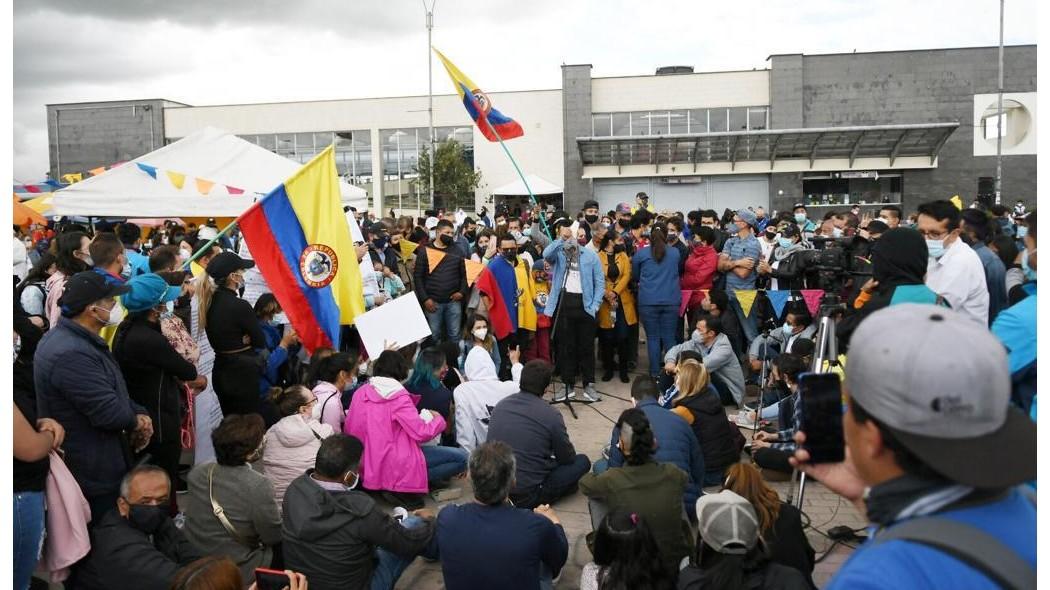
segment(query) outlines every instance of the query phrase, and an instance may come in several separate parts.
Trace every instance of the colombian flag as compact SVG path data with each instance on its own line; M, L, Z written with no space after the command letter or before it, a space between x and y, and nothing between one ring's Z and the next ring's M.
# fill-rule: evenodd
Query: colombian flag
M520 125L514 120L504 115L493 107L487 95L439 51L433 49L442 62L454 85L468 113L486 139L492 142L497 141L501 138L505 140L522 136L524 132ZM487 117L489 125L482 121L482 117Z
M308 352L312 353L318 347L339 348L340 324L352 324L355 316L364 312L362 281L355 251L342 209L333 146L329 146L282 184L268 194L240 218L239 225L257 265Z

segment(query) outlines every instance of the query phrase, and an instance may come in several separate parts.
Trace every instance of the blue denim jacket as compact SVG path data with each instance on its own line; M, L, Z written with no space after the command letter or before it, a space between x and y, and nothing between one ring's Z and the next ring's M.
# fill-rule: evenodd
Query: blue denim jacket
M580 270L584 310L593 317L600 306L604 296L605 286L605 278L597 255L592 251L584 247L580 247ZM552 242L543 250L543 258L553 266L553 278L551 282L551 289L544 314L553 317L559 300L567 266L567 261L564 250L563 241L559 239Z

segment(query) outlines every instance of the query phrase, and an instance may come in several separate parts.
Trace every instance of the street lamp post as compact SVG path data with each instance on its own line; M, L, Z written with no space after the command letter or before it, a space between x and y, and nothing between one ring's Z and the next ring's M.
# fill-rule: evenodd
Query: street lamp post
M430 164L429 171L429 195L432 208L434 205L434 135L433 112L432 75L432 46L433 10L437 0L431 0L429 8L425 0L423 0L424 7L426 12L427 41L428 69L428 123L429 131L428 152Z
M1005 0L1000 0L1000 27L998 61L998 100L996 122L997 137L995 195L995 204L1001 205L1002 179L1002 129L1004 120L1003 105L1004 70L1004 52L1003 43L1004 21L1004 8Z

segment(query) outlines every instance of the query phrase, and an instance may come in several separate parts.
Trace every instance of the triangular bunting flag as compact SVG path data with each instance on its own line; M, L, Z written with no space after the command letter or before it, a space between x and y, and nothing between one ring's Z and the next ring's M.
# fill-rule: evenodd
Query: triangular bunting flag
M412 256L419 244L407 240L402 238L399 243L400 251L403 259L407 259Z
M471 287L479 275L484 271L485 267L483 263L473 261L469 259L464 259L466 275L467 285ZM401 243L405 242L403 239Z
M244 193L244 190L239 188L234 187L227 185L225 185L227 189L229 195L239 195Z
M151 166L141 163L136 163L137 167L148 174L154 179L158 178L157 177L157 171L156 167Z
M62 176L65 181L70 184L75 183L81 181L83 177L82 173L69 173L71 174L66 174Z
M185 183L185 174L180 173L168 170L166 174L176 188L181 190Z
M26 191L30 193L40 193L42 192L40 188L34 185L23 185Z
M57 190L64 187L59 182L54 179L48 178L43 183Z
M691 290L681 290L681 300L678 314L680 317L684 315L687 308L690 302L693 291Z
M956 206L959 210L963 210L963 203L959 195L954 195L950 200L950 202Z
M758 293L756 290L737 290L735 293L737 299L744 313L745 317L749 317L752 308Z
M769 299L772 305L777 318L781 318L786 304L792 292L788 290L766 290L766 295Z
M805 301L807 308L812 316L815 318L819 310L821 301L824 295L824 291L819 289L813 289L809 290L802 290L801 293Z
M430 273L434 272L437 266L446 255L446 253L437 248L427 248L426 254Z
M88 171L94 176L97 176L101 174L106 171L106 167L105 166L101 166L94 169Z
M211 181L199 178L198 177L195 181L197 189L199 193L206 196L211 190L215 183Z

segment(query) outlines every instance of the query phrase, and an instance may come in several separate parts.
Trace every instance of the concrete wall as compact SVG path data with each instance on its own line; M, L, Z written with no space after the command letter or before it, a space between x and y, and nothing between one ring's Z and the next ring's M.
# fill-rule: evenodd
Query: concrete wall
M60 179L63 174L83 172L102 166L133 159L164 145L164 106L177 104L158 99L149 100L47 105L50 165L51 178Z
M592 92L591 109L595 112L617 112L722 107L769 105L769 70L764 70L746 71L597 78L591 82Z
M921 123L957 121L962 123L941 149L936 169L905 171L903 177L904 208L912 212L920 202L960 195L967 203L976 196L978 177L995 175L995 157L974 157L973 126L974 94L994 93L997 86L997 47L979 48L801 56L802 68L797 68L798 56L773 56L772 82L773 128L794 127L798 89L802 89L802 127L813 127ZM1034 205L1036 196L1036 155L1016 155L1003 158L1003 201L1012 204L1018 197ZM1031 92L1036 90L1036 46L1011 46L1005 49L1005 91L1010 92ZM777 200L775 191L772 195L774 206L784 207L789 198ZM783 190L775 173L770 191Z
M592 91L591 64L562 66L562 104L563 126L562 148L564 171L564 206L567 211L578 211L585 200L590 199L593 193L593 187L590 180L583 179L583 165L575 138L591 135Z

